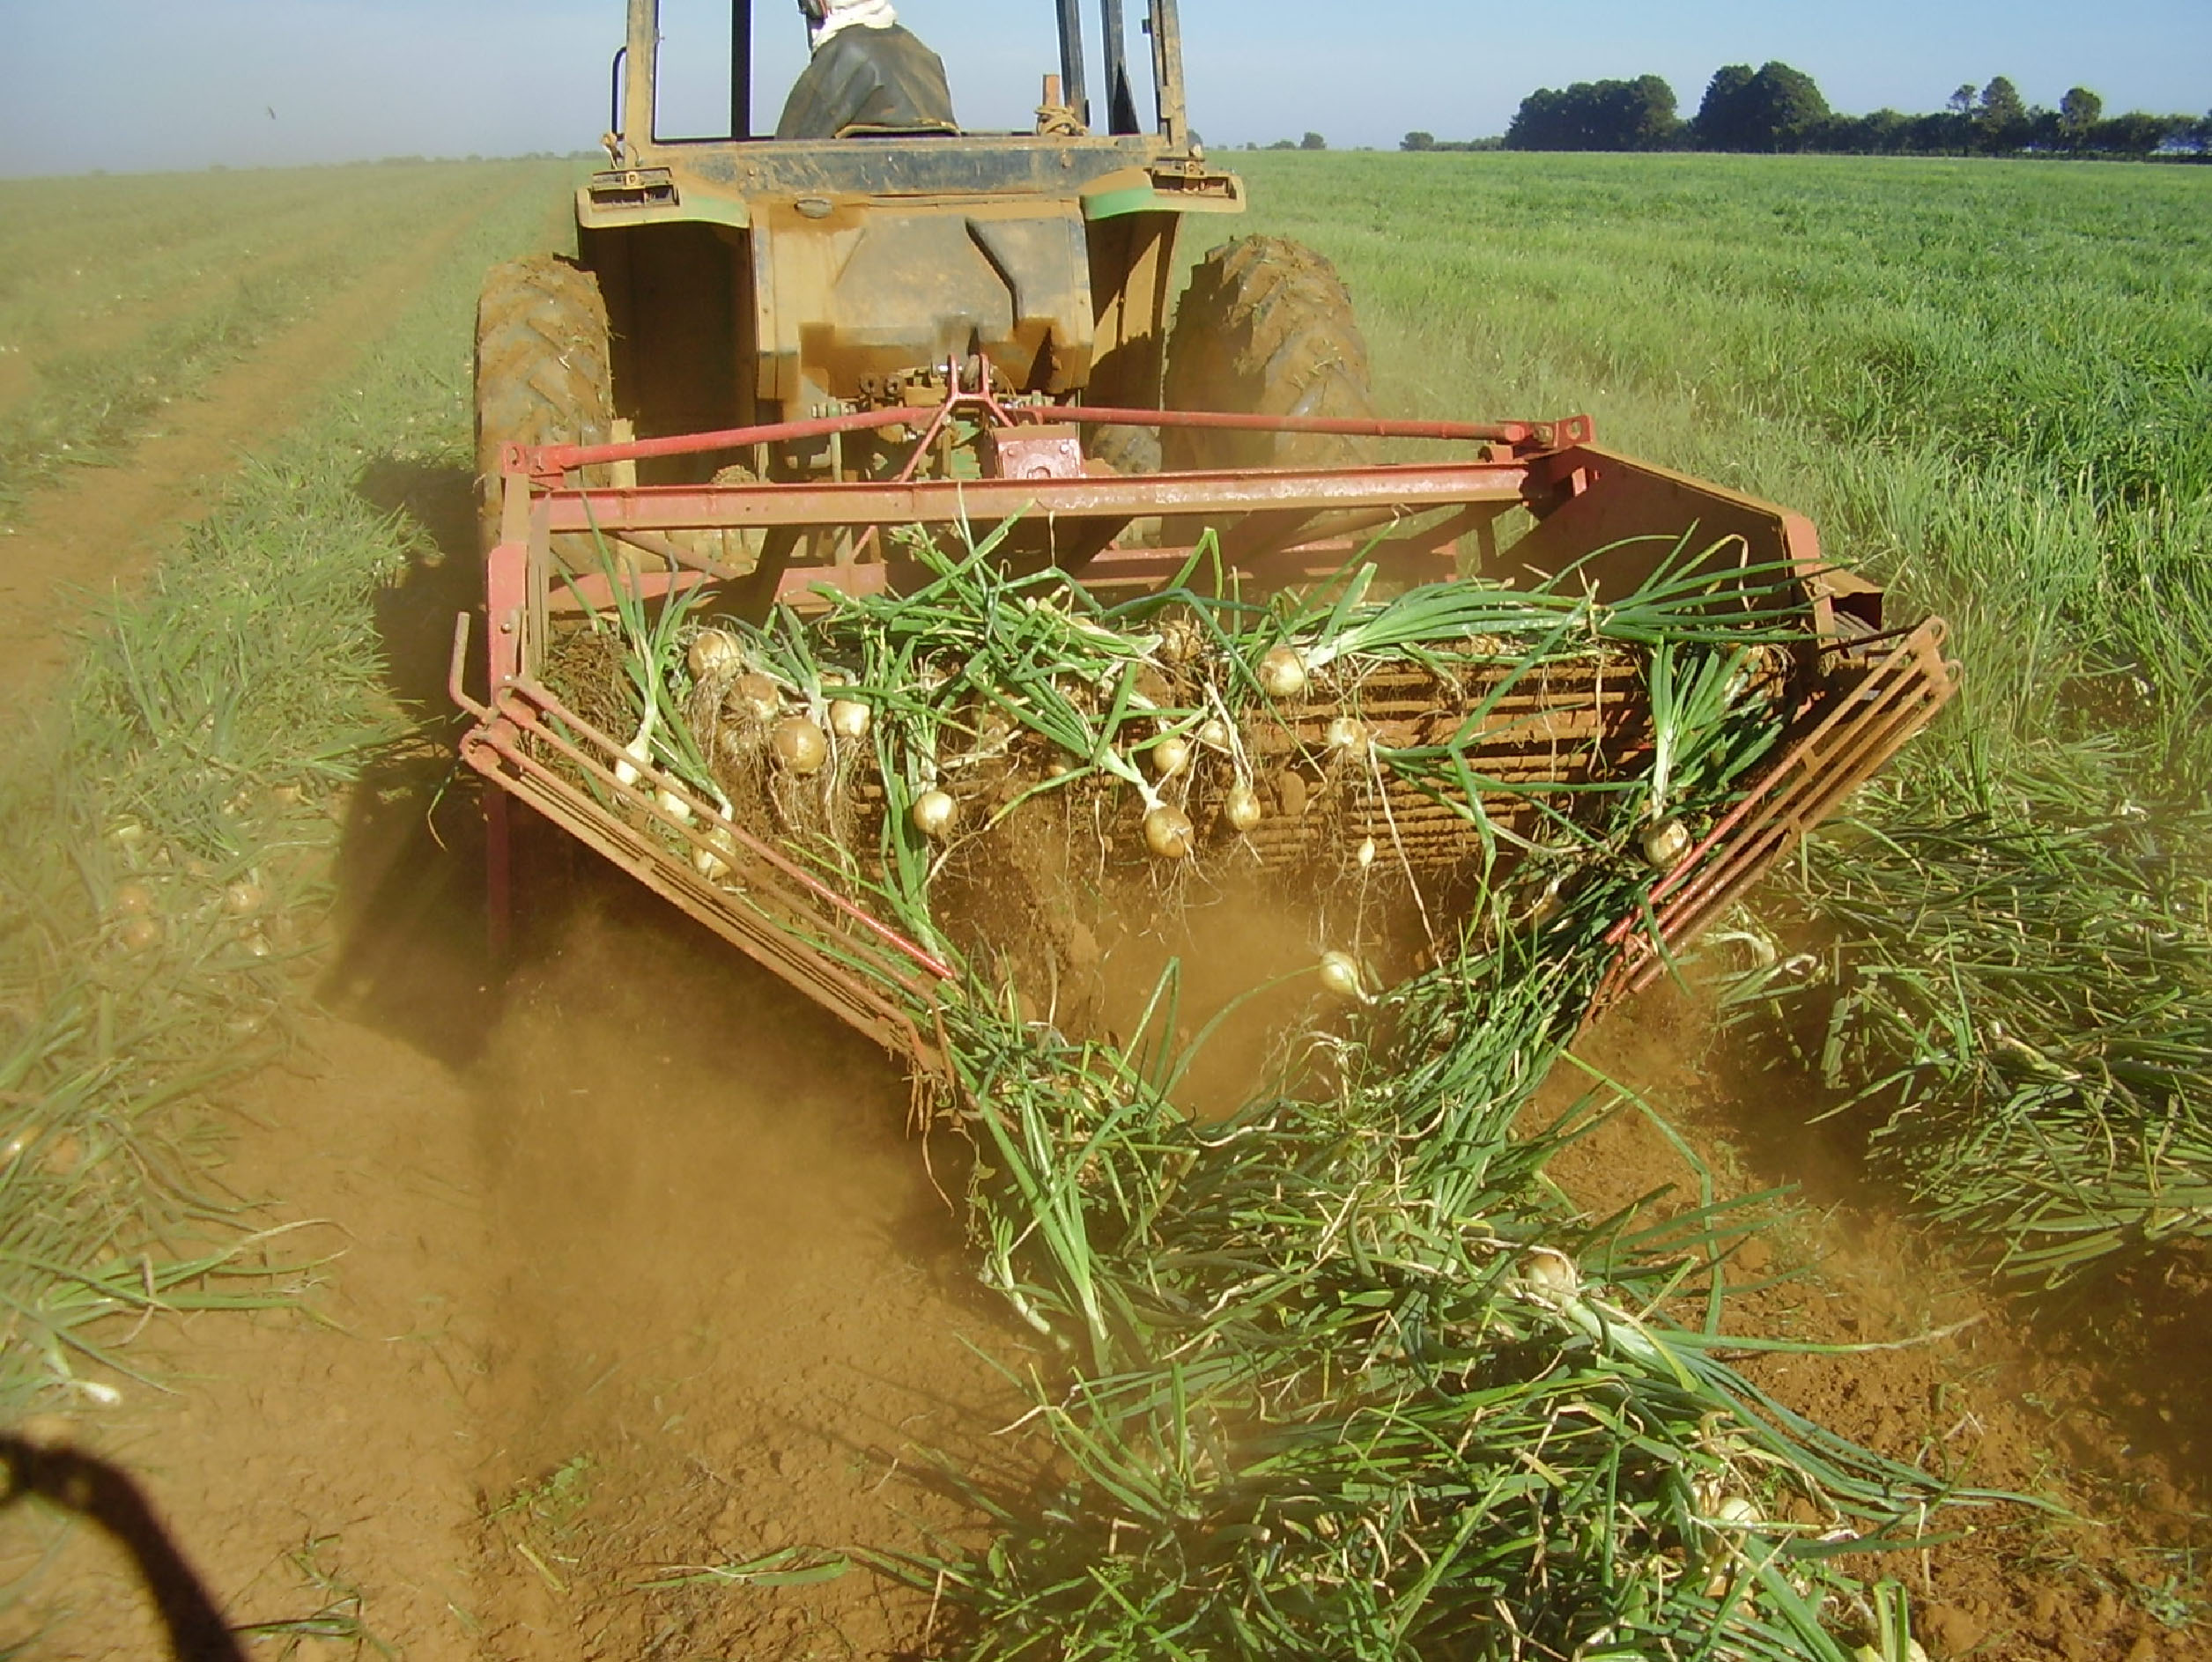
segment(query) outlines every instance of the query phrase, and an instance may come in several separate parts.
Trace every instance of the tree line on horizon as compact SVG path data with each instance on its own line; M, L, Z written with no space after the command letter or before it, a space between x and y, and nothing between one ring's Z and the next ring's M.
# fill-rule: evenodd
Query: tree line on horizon
M2134 111L2107 118L2099 94L2081 86L2069 90L2055 110L2027 104L2010 78L1997 75L1980 89L1962 85L1941 111L1916 115L1886 108L1858 116L1833 112L1810 74L1772 61L1756 70L1747 64L1726 65L1714 73L1694 117L1681 120L1674 89L1659 75L1574 84L1565 89L1541 88L1525 97L1503 138L1448 143L1420 130L1408 133L1399 146L1407 151L1489 149L1623 151L1691 150L1764 153L1806 151L1896 155L2038 155L2141 159L2162 153L2179 159L2212 159L2212 116L2157 115Z

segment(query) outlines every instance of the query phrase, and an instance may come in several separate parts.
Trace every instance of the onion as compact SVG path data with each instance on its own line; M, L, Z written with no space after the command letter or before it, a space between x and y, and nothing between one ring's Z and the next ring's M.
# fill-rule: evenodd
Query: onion
M756 720L764 722L775 719L781 707L781 695L775 683L768 677L756 671L739 676L732 685L726 700Z
M1166 860L1180 860L1190 853L1195 843L1192 822L1182 810L1170 804L1163 804L1150 809L1145 816L1143 828L1147 846L1155 856Z
M1152 747L1149 756L1156 775L1164 780L1183 771L1189 762L1191 746L1181 738L1171 736L1161 740Z
M1326 741L1331 750L1344 752L1365 750L1368 742L1368 734L1365 724L1356 718L1340 715L1331 721L1327 731Z
M1720 1501L1713 1514L1715 1521L1725 1525L1740 1528L1756 1528L1764 1521L1755 1504L1741 1496L1729 1496Z
M223 907L226 912L233 917L244 917L260 910L266 897L260 885L249 880L240 880L228 885L224 892Z
M135 953L148 950L160 944L164 934L163 926L158 919L144 914L129 917L118 932L118 940L126 949Z
M1680 863L1688 852L1692 839L1688 829L1679 818L1670 817L1647 827L1640 838L1641 852L1646 863L1661 872L1669 871Z
M932 839L942 840L950 833L958 815L958 804L951 795L941 790L931 789L914 800L910 809L911 821L915 828Z
M827 740L821 728L805 715L792 715L778 722L772 734L771 745L778 762L787 770L798 775L810 775L819 770L827 756Z
M736 639L726 632L712 628L701 630L687 648L686 661L691 675L696 681L729 673L743 662L743 654Z
M1372 866L1377 855L1377 846L1373 838L1370 836L1363 838L1354 853L1358 866L1364 871Z
M1262 688L1272 698L1294 698L1305 691L1307 681L1307 672L1304 659L1295 648L1286 645L1280 645L1269 650L1262 657L1257 668L1257 677Z
M1520 1258L1518 1267L1521 1281L1535 1290L1569 1298L1577 1293L1580 1286L1578 1270L1572 1259L1558 1250L1537 1245L1529 1248Z
M662 813L681 824L688 824L692 817L692 811L689 804L682 796L672 791L662 790L656 794L655 801Z
M1230 731L1226 723L1218 718L1210 718L1197 728L1196 737L1199 743L1216 751L1227 751L1230 748Z
M1336 996L1365 1002L1367 997L1363 986L1360 968L1356 959L1347 953L1331 949L1323 955L1319 966L1319 974L1325 987Z
M156 898L151 888L144 883L130 881L118 885L111 895L111 908L116 914L128 918L149 916L156 911Z
M1262 816L1261 805L1257 793L1249 784L1239 783L1227 793L1223 802L1223 816L1233 829L1240 833L1248 831L1257 824Z
M1198 629L1189 621L1179 618L1168 622L1162 626L1158 651L1160 658L1169 664L1179 664L1187 661L1197 654L1202 645L1202 638Z
M693 849L693 868L711 882L717 882L730 872L730 861L737 852L735 838L727 827L716 824L707 832L706 839L709 846Z
M856 741L865 736L869 729L872 715L869 705L857 700L840 699L832 702L828 710L829 725L832 732L842 739Z

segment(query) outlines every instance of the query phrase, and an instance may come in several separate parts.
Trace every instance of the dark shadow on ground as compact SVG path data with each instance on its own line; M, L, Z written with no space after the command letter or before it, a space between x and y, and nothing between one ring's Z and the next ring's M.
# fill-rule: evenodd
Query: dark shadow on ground
M334 1012L411 1044L449 1066L465 1065L479 1053L498 1006L486 948L483 822L477 790L456 771L455 744L462 718L447 694L448 670L455 616L481 601L471 476L468 469L382 457L367 464L356 483L357 494L381 511L400 514L415 534L406 572L378 601L375 617L388 667L388 688L413 726L410 739L374 762L353 795L337 865L338 953L318 995Z

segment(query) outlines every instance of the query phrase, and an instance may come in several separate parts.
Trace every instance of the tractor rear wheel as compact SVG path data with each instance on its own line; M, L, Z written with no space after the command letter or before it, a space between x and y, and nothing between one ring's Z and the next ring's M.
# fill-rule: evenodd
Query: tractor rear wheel
M1353 317L1350 297L1332 265L1314 251L1284 239L1252 236L1217 247L1196 267L1178 307L1168 343L1165 401L1168 409L1373 420L1367 351ZM1170 469L1356 466L1375 458L1377 440L1350 436L1167 427L1161 433L1162 463Z
M501 513L500 449L506 443L605 442L610 438L613 411L608 314L596 277L565 258L536 255L496 266L488 274L480 294L475 343L476 453L480 537L487 550L496 540ZM604 483L604 469L585 470L586 483Z

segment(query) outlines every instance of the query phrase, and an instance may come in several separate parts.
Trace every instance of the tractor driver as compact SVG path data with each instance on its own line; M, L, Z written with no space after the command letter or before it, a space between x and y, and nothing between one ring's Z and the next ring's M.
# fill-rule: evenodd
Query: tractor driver
M789 93L774 136L781 141L881 136L958 132L942 59L899 24L890 0L798 0L810 33L811 59Z

